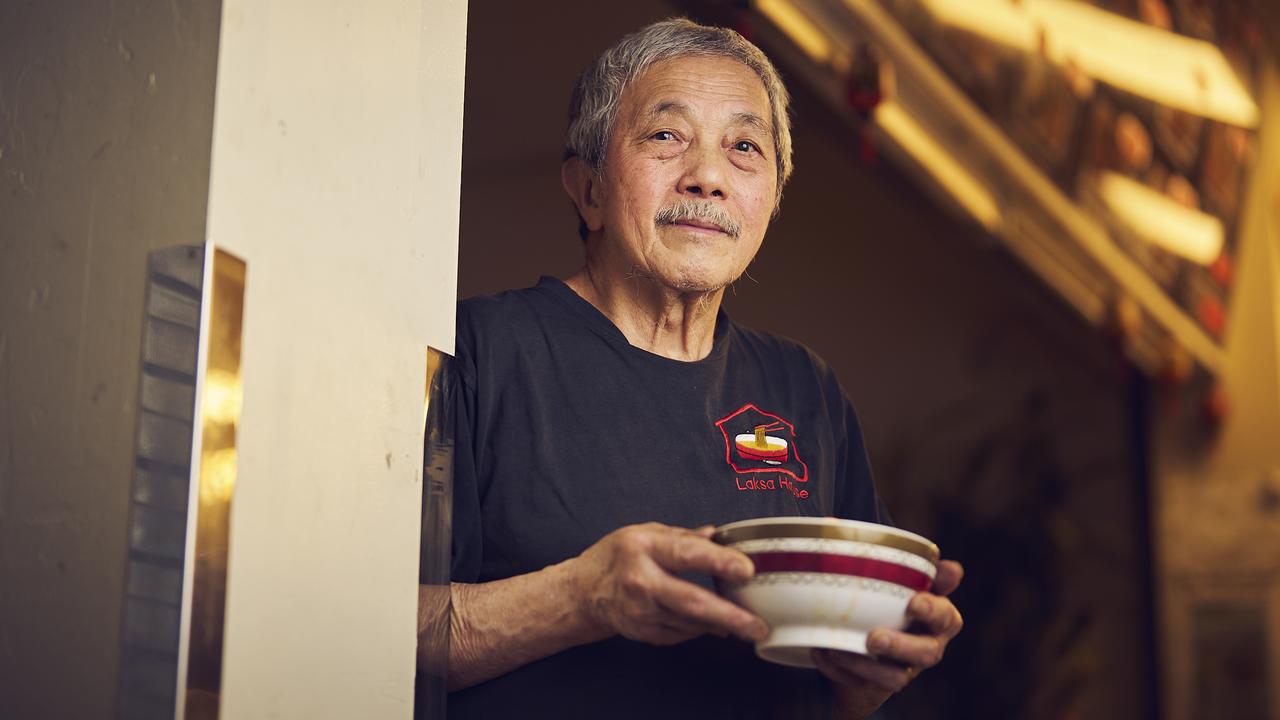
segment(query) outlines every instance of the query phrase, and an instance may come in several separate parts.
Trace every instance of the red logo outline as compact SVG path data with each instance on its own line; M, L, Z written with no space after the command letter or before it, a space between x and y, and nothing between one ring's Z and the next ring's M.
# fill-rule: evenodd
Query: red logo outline
M790 470L782 467L740 467L733 461L733 442L724 426L727 422L750 409L762 415L784 424L791 433L792 439L797 437L794 425L778 415L764 411L752 403L748 403L732 413L719 420L715 424L721 431L725 441L726 457L726 463L739 474L754 473L778 473L787 475L799 482L808 482L808 466L800 456L798 447L792 442L792 449L795 460L803 469L803 473L799 476Z

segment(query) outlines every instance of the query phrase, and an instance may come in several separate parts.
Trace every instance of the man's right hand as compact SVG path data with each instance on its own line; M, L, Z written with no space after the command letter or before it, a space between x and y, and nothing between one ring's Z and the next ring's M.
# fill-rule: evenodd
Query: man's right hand
M705 573L733 583L751 578L754 566L746 555L711 541L712 527L690 530L652 523L621 528L602 538L580 555L535 572L482 583L452 583L448 680L451 691L468 687L566 649L618 635L653 644L674 644L708 632L723 636L733 634L749 641L761 640L769 631L762 619L706 589L676 576L684 572ZM426 625L420 621L419 642L429 639Z
M765 638L769 628L758 616L702 587L675 576L681 572L701 572L733 583L750 579L755 571L747 555L717 544L710 539L713 529L709 526L693 530L651 523L618 528L566 564L573 579L574 593L587 617L606 635L619 634L627 638L653 644L675 644L708 632L723 636L732 634L752 642Z

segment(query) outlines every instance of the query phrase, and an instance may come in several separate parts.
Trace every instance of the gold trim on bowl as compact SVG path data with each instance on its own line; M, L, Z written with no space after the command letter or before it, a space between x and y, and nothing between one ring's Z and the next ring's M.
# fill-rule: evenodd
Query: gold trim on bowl
M935 544L920 536L884 525L832 518L784 517L740 521L721 526L714 533L713 540L721 544L730 545L750 540L791 537L814 538L853 541L885 546L905 551L923 558L936 565L940 562L940 551Z

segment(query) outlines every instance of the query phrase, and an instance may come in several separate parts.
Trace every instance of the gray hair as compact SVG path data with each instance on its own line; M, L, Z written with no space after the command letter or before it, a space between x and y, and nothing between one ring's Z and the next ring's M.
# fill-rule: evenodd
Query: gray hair
M599 177L604 175L605 153L625 88L652 65L661 61L687 56L724 57L738 61L756 73L762 81L770 103L772 134L776 152L777 182L775 213L781 200L782 189L792 173L792 149L788 111L789 95L776 69L762 51L733 29L701 25L683 18L674 18L652 24L625 37L594 60L577 79L571 99L565 158L579 156Z

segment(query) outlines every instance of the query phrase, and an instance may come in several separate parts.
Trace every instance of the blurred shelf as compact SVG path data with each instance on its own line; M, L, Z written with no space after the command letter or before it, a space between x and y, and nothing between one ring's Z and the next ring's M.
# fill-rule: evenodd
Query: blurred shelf
M1128 297L1141 310L1137 331L1126 340L1126 352L1146 373L1157 374L1167 361L1170 342L1182 347L1207 373L1218 375L1224 363L1224 350L1137 262L1120 249L1102 224L1075 202L996 125L877 0L758 0L751 4L754 38L807 83L854 128L866 123L849 104L848 72L858 51L871 47L892 69L892 101L877 106L870 116L877 148L897 167L909 174L939 203L978 224L1091 323L1101 327L1111 324L1114 304ZM916 137L946 150L922 163Z

